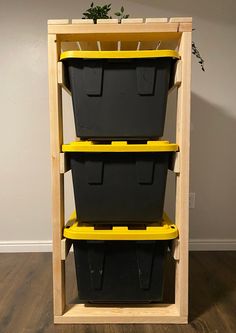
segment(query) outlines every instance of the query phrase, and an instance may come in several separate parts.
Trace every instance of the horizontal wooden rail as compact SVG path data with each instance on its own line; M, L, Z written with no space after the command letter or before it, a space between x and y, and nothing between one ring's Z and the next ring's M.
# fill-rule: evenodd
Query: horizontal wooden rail
M70 34L77 33L81 34L102 33L110 33L114 34L121 33L136 33L136 34L140 33L165 32L163 33L172 32L179 32L179 28L181 23L158 22L151 22L146 24L138 22L136 24L129 22L131 21L126 22L123 19L122 24L113 24L109 23L103 24L80 24L82 23L76 24L52 24L48 26L48 32L55 34ZM183 24L190 24L188 23L182 23Z
M181 32L160 32L156 31L152 32L142 32L138 33L134 32L127 33L109 32L102 32L98 30L88 33L85 28L85 31L78 31L73 34L68 33L62 34L57 34L57 38L62 42L77 41L93 42L94 41L114 42L123 41L143 41L141 42L150 41L156 41L160 40L165 41L174 41L178 42L181 37ZM101 27L105 25L100 24ZM129 26L127 24L122 26ZM84 29L84 24L83 27Z
M115 324L124 323L122 324L145 323L162 323L162 324L166 323L170 324L179 323L187 323L187 316L181 316L176 305L174 304L158 304L158 307L156 304L148 305L123 306L119 306L115 305L111 306L87 306L83 304L70 304L66 309L65 313L61 316L54 316L55 323L68 324L84 324L82 323L91 324L104 324L111 323Z

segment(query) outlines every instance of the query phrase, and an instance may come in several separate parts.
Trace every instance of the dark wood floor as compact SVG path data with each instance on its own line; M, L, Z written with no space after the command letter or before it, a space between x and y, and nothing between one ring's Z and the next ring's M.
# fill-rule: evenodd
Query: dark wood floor
M51 254L45 253L5 254L0 254L0 333L7 333L79 333L111 333L135 332L144 333L197 333L236 333L236 252L191 252L190 257L190 323L186 325L98 325L94 326L86 325L53 325L52 310L52 287ZM74 271L72 255L69 259L68 280L71 285ZM67 297L72 296L76 290L74 282Z

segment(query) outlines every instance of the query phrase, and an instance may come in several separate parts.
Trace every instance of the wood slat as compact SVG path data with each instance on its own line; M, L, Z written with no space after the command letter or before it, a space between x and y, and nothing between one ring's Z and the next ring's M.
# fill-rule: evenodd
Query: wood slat
M118 24L119 20L117 19L98 19L97 22L97 24Z
M143 23L144 21L147 23L169 23L167 22L174 23L192 23L192 17L173 17L171 18L144 18L146 19L140 18L132 18L122 19L123 23ZM70 19L50 19L47 21L49 25L54 24L58 25L62 24L68 24L70 23ZM93 19L73 19L71 20L72 24L80 24L93 23ZM98 18L97 23L117 23L115 22L119 20L117 19L99 19Z
M173 240L172 243L172 255L175 260L178 261L180 260L180 244L179 239L175 239L177 240Z
M176 89L175 88L179 87L182 81L182 60L177 60L173 69L173 73L171 79L171 88L169 89L169 93Z
M146 18L145 21L145 23L161 23L159 22L163 23L167 23L168 22L168 18Z
M144 19L142 18L129 18L125 19L122 19L121 22L123 24L132 24L143 23Z
M118 324L133 323L146 323L144 324L153 323L187 323L187 317L180 317L178 311L178 310L174 304L169 304L149 305L143 306L143 305L131 307L126 306L120 307L112 306L108 307L102 306L86 306L82 304L73 304L68 306L67 310L63 316L54 316L55 323L70 323L81 324L85 323L88 324L109 324L114 323Z
M175 86L179 86L181 84L182 80L182 60L178 60L175 65L174 70L174 84Z
M170 20L168 21L173 23L173 22L177 23L175 22L180 23L192 23L192 17L173 17L169 19Z
M64 70L64 66L62 62L60 61L58 61L58 83L67 93L71 95L71 93L68 87L69 85L68 86L68 81L65 74Z
M58 77L58 82L60 85L64 85L65 80L64 77L64 67L62 62L58 61L57 65L58 71L57 79Z
M93 20L91 19L72 19L72 24L94 24Z
M88 34L84 33L80 34L62 34L64 35L59 34L57 35L61 42L68 41L66 42L73 41L79 42L82 41L112 41L112 42L116 41L116 42L121 40L130 41L145 41L168 40L174 40L179 41L181 34L180 32L154 32L150 33L145 32L135 33L136 32L122 34L124 33L111 33L107 32L109 33L96 33ZM116 25L121 27L121 24ZM101 25L99 26L103 26L105 25ZM145 24L148 25L150 24ZM115 25L110 25L113 26Z
M63 174L67 172L71 169L66 155L65 153L60 153L60 173Z
M70 34L85 35L89 36L93 34L112 34L111 38L112 37L118 34L134 34L138 36L143 33L152 35L158 33L162 32L166 34L166 33L171 32L178 32L179 27L179 23L165 23L161 22L144 24L142 23L135 23L124 22L126 23L114 25L116 24L68 24L48 25L48 33L51 34L65 35L65 38L68 39ZM63 40L63 36L60 36L60 39Z
M48 22L48 25L62 25L66 24L65 25L70 23L70 20L68 19L50 19L46 22Z
M178 31L181 32L192 32L192 23L181 23L180 22Z
M170 164L169 169L175 173L179 173L180 171L180 158L179 154L181 153L177 152L172 155L173 156Z
M70 251L72 245L72 241L68 239L64 238L61 241L61 260L64 261L65 261Z

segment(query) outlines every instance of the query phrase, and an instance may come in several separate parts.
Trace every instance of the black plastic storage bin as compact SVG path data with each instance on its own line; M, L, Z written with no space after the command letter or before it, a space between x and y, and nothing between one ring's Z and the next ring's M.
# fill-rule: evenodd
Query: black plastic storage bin
M164 266L168 241L75 241L74 239L73 243L76 267L76 271L79 294L79 300L86 302L132 302L153 301L157 302L162 300L163 290L163 280Z
M163 136L168 91L170 83L170 78L173 65L179 56L177 52L169 50L154 50L150 51L69 51L65 52L60 56L65 66L72 95L76 132L77 136L83 139L134 139L157 138Z
M178 231L176 226L166 223L162 226L144 230L129 230L127 227L122 230L116 226L113 230L91 230L91 227L82 226L76 223L64 231L64 236L73 240L74 253L77 279L79 300L83 302L140 302L158 302L162 301L164 285L163 286L167 249L170 240L178 237ZM142 240L142 237L146 238L150 236L150 240ZM76 238L82 238L83 240L75 239ZM131 239L129 241L121 239ZM159 238L163 240L154 240ZM93 240L85 240L91 238ZM99 238L102 240L95 240Z
M106 223L121 224L125 222L133 222L137 223L150 222L157 222L162 218L168 165L173 151L177 150L177 145L159 141L148 144L125 144L118 142L115 144L88 144L81 142L72 143L71 145L63 145L63 151L69 151L68 156L72 172L76 209L78 218L80 222ZM89 153L88 150L95 150Z

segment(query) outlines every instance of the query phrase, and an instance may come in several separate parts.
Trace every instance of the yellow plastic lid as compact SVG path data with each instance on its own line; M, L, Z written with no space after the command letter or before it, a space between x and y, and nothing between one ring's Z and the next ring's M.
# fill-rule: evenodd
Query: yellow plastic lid
M147 141L147 143L130 143L126 141L113 141L110 143L99 143L91 141L75 141L77 142L72 142L68 144L62 144L62 152L167 152L178 151L178 145L173 143L169 143L168 141Z
M114 59L137 58L158 58L169 57L179 59L180 57L179 53L177 51L171 50L131 50L116 51L118 50L108 51L81 51L77 50L75 51L66 51L61 54L60 59L60 60L72 58L101 59L101 58L108 59Z
M128 226L112 226L112 229L97 229L93 226L89 226L81 224L80 225L76 218L76 213L74 212L71 216L64 230L64 237L74 240L118 240L116 241L125 240L169 240L174 239L178 237L178 230L175 224L172 223L169 218L164 212L163 219L161 225L149 225L144 229L140 229L128 228Z

